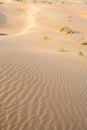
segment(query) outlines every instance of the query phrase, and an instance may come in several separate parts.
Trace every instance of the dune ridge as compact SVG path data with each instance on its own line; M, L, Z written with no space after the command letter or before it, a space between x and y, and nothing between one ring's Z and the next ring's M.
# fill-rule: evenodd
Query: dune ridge
M19 8L17 5L14 5L15 7L12 8L11 6L13 5L9 5L7 6L10 8L9 11L7 7L3 7L1 12L0 15L1 18L0 21L1 33L2 31L8 33L9 35L13 34L14 36L18 34L18 35L21 34L25 33L25 29L26 30L33 27L34 25L35 27L35 17L33 16L36 11L37 13L38 9L33 6L30 6L26 5L26 10L23 6L22 10L19 4ZM15 17L15 12L19 12L18 13L17 15L19 16L16 16ZM17 20L16 21L12 20L15 19L17 17ZM8 15L6 14L8 11ZM16 26L20 25L19 26L19 27Z

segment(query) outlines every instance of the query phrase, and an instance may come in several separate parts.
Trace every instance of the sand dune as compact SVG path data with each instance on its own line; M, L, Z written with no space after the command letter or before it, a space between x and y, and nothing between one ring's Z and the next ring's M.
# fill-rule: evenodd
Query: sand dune
M7 1L0 5L0 130L87 130L87 102L86 104L87 96L87 46L80 45L82 43L76 42L82 38L86 39L87 33L87 5L85 4L38 4L34 4L30 1L25 2ZM59 32L59 28L63 26L69 26L76 33L72 34L64 34ZM83 57L78 56L78 51L82 51L84 55ZM63 47L65 51L59 51ZM69 23L69 16L71 16L71 20Z
M24 30L26 29L24 28L29 28L33 26L35 21L33 20L35 20L33 16L32 15L34 8L35 7L28 6L27 5L25 9L24 6L22 9L21 5L13 4L13 6L11 5L5 6L1 8L0 17L0 26L2 30L0 31L3 31L9 34L16 34L22 32Z

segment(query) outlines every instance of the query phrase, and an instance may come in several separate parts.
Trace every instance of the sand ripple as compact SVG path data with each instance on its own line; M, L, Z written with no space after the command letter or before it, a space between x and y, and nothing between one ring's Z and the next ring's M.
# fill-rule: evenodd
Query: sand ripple
M69 57L61 55L63 54L58 54L56 55L48 53L49 54L38 52L31 52L33 51L28 52L22 51L24 52L11 50L5 51L7 50L1 50L0 53L0 130L86 130L87 128L87 105L86 101L87 97L87 77L86 79L87 73L87 62L80 60L79 59L77 63L77 58L75 59L72 55L72 59L68 56Z

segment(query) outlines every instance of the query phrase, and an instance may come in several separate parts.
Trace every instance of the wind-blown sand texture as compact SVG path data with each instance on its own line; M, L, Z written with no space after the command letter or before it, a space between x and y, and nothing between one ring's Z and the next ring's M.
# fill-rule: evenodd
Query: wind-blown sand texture
M87 35L87 4L39 4L34 4L31 2L25 2L7 1L6 4L4 0L4 3L0 5L0 130L87 130L87 45L82 45L78 42L82 37L86 39ZM70 34L64 34L59 32L59 28L63 26L69 26L76 33ZM83 58L76 53L81 50L84 54ZM65 51L59 51L61 47L64 47ZM72 17L70 23L68 20L69 15Z

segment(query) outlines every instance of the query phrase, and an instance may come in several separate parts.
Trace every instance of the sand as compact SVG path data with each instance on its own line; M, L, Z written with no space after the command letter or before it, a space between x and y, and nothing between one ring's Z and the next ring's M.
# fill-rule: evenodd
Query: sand
M39 3L33 4L32 1L23 2L9 1L4 2L4 3L0 5L0 130L87 130L87 67L87 45L82 45L81 40L87 38L87 5L83 3L79 3L77 4L73 3L57 4L46 4ZM71 34L60 33L59 30L63 26L68 26L75 32ZM83 56L79 56L78 51L83 52ZM70 17L71 20L69 20L69 15Z

